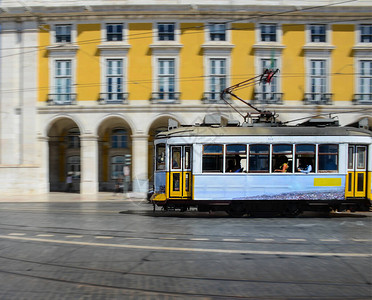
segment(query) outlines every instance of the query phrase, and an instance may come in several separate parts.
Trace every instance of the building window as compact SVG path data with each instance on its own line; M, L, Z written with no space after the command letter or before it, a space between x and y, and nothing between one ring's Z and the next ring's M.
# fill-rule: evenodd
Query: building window
M66 138L67 143L67 147L70 149L79 149L80 147L80 136L79 138L80 132L78 128L73 128L68 131Z
M122 101L123 99L123 60L121 59L107 59L106 64L106 81L107 101Z
M277 40L277 25L275 24L261 24L260 27L261 37L261 41L264 42L276 42Z
M55 28L55 34L56 42L59 43L70 43L71 41L71 36L72 26L70 25L56 25Z
M123 25L121 24L107 24L106 27L106 37L107 41L123 41Z
M158 62L158 96L159 100L175 100L175 59L159 59Z
M122 154L121 156L113 156L111 159L111 179L117 179L123 177L123 170L125 163L125 158Z
M359 71L359 81L358 79L359 85L359 92L357 100L362 102L365 101L369 102L372 101L372 60L363 60L359 62L360 73Z
M209 26L210 40L213 41L226 41L226 24L224 23L211 23Z
M203 148L202 169L203 172L217 172L222 173L223 171L223 146L221 145L204 145Z
M158 23L158 37L159 41L174 41L175 39L175 24L173 23Z
M210 84L209 89L211 94L210 95L210 100L218 100L220 97L220 92L226 88L227 81L226 64L226 59L224 58L211 58L210 61Z
M54 100L57 103L69 103L73 100L72 89L72 72L71 67L72 63L71 60L57 60L55 63L55 88L56 94Z
M326 60L311 60L310 63L310 91L311 95L309 95L311 101L322 102L324 101L324 94L326 94L327 90L327 83Z
M321 42L322 43L326 42L326 25L311 25L310 28L310 41L313 42L317 43Z
M256 86L255 97L255 101L262 103L281 103L282 93L279 93L278 83L278 79L275 75L270 83L270 84L265 83L259 84L261 85ZM259 64L260 62L260 71L263 72L267 69L271 69L276 70L277 68L277 59L275 59L261 58Z
M76 156L71 156L67 157L67 173L71 175L73 179L79 179L80 177L80 156L74 155Z
M115 129L112 131L111 140L111 148L127 148L128 146L128 135L126 130L122 129Z
M362 24L364 25L360 25L360 42L363 43L372 43L372 24Z

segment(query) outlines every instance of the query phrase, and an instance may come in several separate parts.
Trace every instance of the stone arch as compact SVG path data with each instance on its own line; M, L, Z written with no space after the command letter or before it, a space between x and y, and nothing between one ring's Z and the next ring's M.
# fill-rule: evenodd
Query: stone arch
M169 119L171 119L178 123L178 125L182 124L181 120L175 116L174 115L166 114L165 114L157 116L149 125L148 130L148 164L148 168L149 186L152 186L153 182L154 164L154 148L153 144L155 136L155 135L161 131L168 130L168 123Z
M80 133L84 132L84 129L82 124L79 119L77 119L72 116L66 114L62 114L52 117L47 123L47 124L44 129L44 136L49 136L50 132L55 124L58 123L62 122L63 123L70 122L68 121L75 123L76 125L79 129Z
M46 136L48 136L49 166L49 188L51 192L56 191L60 192L64 191L73 192L80 192L80 176L81 170L80 166L81 150L80 144L81 126L75 119L67 115L60 115L53 118L48 123L45 129ZM71 183L66 179L70 176Z
M131 170L132 141L131 137L133 133L133 124L129 121L119 115L106 115L101 121L97 127L96 131L98 139L98 171L99 191L115 191L116 185L120 180L120 186L126 185L124 186L130 188L131 176L124 176L123 170L125 165Z

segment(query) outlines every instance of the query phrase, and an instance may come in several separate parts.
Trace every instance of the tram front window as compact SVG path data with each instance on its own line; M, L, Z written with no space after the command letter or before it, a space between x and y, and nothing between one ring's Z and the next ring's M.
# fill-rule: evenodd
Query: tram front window
M156 147L156 170L165 170L165 144L158 144Z

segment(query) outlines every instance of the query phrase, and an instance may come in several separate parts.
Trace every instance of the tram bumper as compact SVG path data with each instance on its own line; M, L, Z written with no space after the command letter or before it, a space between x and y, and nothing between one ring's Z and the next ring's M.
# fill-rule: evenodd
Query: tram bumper
M150 201L150 202L159 206L164 206L167 201L166 195L163 193L155 193L151 196Z

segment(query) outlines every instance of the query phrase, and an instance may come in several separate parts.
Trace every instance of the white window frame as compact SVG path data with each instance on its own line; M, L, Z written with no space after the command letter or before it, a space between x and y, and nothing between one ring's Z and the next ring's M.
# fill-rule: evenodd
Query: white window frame
M274 69L272 70L280 69L278 66L280 62L280 58L274 57L272 58L270 57L261 56L257 58L257 62L258 72L255 74L262 74L265 69ZM262 84L256 85L256 92L261 93L280 93L281 89L280 88L280 83L279 76L274 76L273 81L276 81L275 82L275 90L273 91L271 90L273 86L273 82L269 84ZM275 64L274 68L268 67L269 68L264 68L262 63L265 59L265 61L270 61L270 65L273 58L275 60ZM263 91L267 88L271 89L269 90L271 91Z
M57 23L53 23L51 24L52 30L50 37L51 38L50 43L52 45L57 45L72 44L76 43L77 32L76 28L76 24L72 22L59 22ZM64 25L70 25L71 27L71 41L69 42L57 42L56 39L56 27L58 26L62 26Z
M126 93L127 91L127 79L128 65L127 67L128 62L127 58L124 54L123 56L114 55L110 53L107 54L103 53L100 58L101 72L101 93L107 94L108 92L107 84L106 80L108 75L107 72L107 61L110 60L122 60L122 78L123 82L122 87L122 93Z
M372 41L370 42L363 42L361 41L362 33L361 27L364 25L368 25L372 27L372 23L367 24L363 23L361 23L357 25L356 44L363 45L372 45Z
M49 62L50 64L50 71L51 69L50 76L50 94L57 94L56 78L57 74L56 73L57 61L70 61L71 63L71 94L75 94L76 92L75 86L76 80L76 62L75 57L67 56L68 57L64 57L60 56L62 57L52 57ZM59 102L53 99L55 103ZM73 101L69 102L64 102L67 103L72 103Z
M225 80L225 86L221 89L224 89L228 87L230 85L227 85L227 65L228 63L226 58L220 58L210 57L209 60L209 72L208 76L209 82L209 92L214 93L218 93L218 94L222 91L212 91L212 79L213 77L218 78L224 78ZM225 70L224 74L219 74L219 72L215 73L217 74L212 74L212 62L215 61L224 61L224 70ZM212 99L215 100L219 100L218 98L216 99Z
M282 50L281 48L277 49L261 49L257 48L255 52L255 57L254 61L255 65L255 72L257 75L263 73L262 65L261 63L263 59L268 60L275 59L276 61L276 65L275 69L277 69L281 70L282 68ZM281 93L282 89L282 85L281 78L278 73L275 77L276 79L276 92L274 93ZM256 86L256 91L260 93L263 90L258 86Z
M231 28L230 23L221 21L212 21L205 24L205 41L209 43L230 43L231 41ZM214 24L225 24L226 28L225 29L225 40L212 40L211 37L211 25L213 25Z
M257 43L281 43L282 39L282 33L281 24L276 22L261 22L263 23L258 23L256 26L256 39ZM276 33L275 31L276 36L276 40L274 41L263 41L261 38L261 26L264 25L275 25L276 27Z
M210 79L212 74L211 73L211 60L214 59L219 60L224 59L226 63L225 65L226 73L226 87L229 87L231 84L231 59L230 55L215 55L212 54L208 55L204 55L204 65L205 83L204 81L205 86L204 91L207 92L211 93L211 86Z
M125 79L124 75L125 69L125 62L123 58L108 58L106 57L104 61L105 61L105 65L104 63L105 69L104 71L105 75L104 86L105 92L108 96L109 90L108 79L109 77L116 78L121 78L121 90L120 94L125 92ZM108 62L110 61L121 61L121 74L117 74L110 76L110 74L108 74ZM114 101L124 101L124 97L121 99L110 99L106 98L107 102ZM116 91L115 92L111 92L112 94L116 94L120 92ZM116 84L113 85L116 86Z
M307 43L310 44L330 44L331 42L331 30L329 24L318 24L312 23L314 24L308 24L306 30ZM311 37L312 37L311 32L311 27L314 26L325 26L325 41L323 42L312 42Z
M158 44L166 44L179 43L180 41L180 33L179 22L178 22L174 20L163 20L165 21L155 22L153 24L153 43ZM174 40L160 40L159 37L158 24L174 24Z
M174 89L175 89L174 93L178 93L180 89L179 82L179 81L180 60L178 55L166 55L166 52L165 55L155 55L152 57L153 75L153 93L159 93L159 78L160 74L159 69L159 60L163 59L174 60L174 66L175 70L174 79ZM160 102L167 101L171 102L175 101L175 99L163 100L161 98Z
M106 22L102 24L102 29L101 34L102 32L101 38L104 43L125 43L127 40L127 33L128 33L125 22L112 20L113 21ZM110 25L114 25L112 24L118 25L122 25L122 40L120 41L109 41L107 38L107 26Z
M306 74L308 74L306 77L306 89L305 93L312 93L311 88L312 87L311 83L312 79L311 72L311 62L315 60L320 61L320 60L325 62L325 84L326 88L324 92L325 93L331 93L332 90L331 85L330 74L331 60L329 57L319 56L310 56L312 57L307 57L306 62Z
M356 90L356 94L362 94L360 82L361 76L361 62L364 61L368 61L372 62L372 53L370 56L364 57L360 57L356 58L355 66L356 66L355 68L357 76L355 76L355 82ZM371 77L372 79L372 75L367 77ZM372 91L371 92L372 94Z

